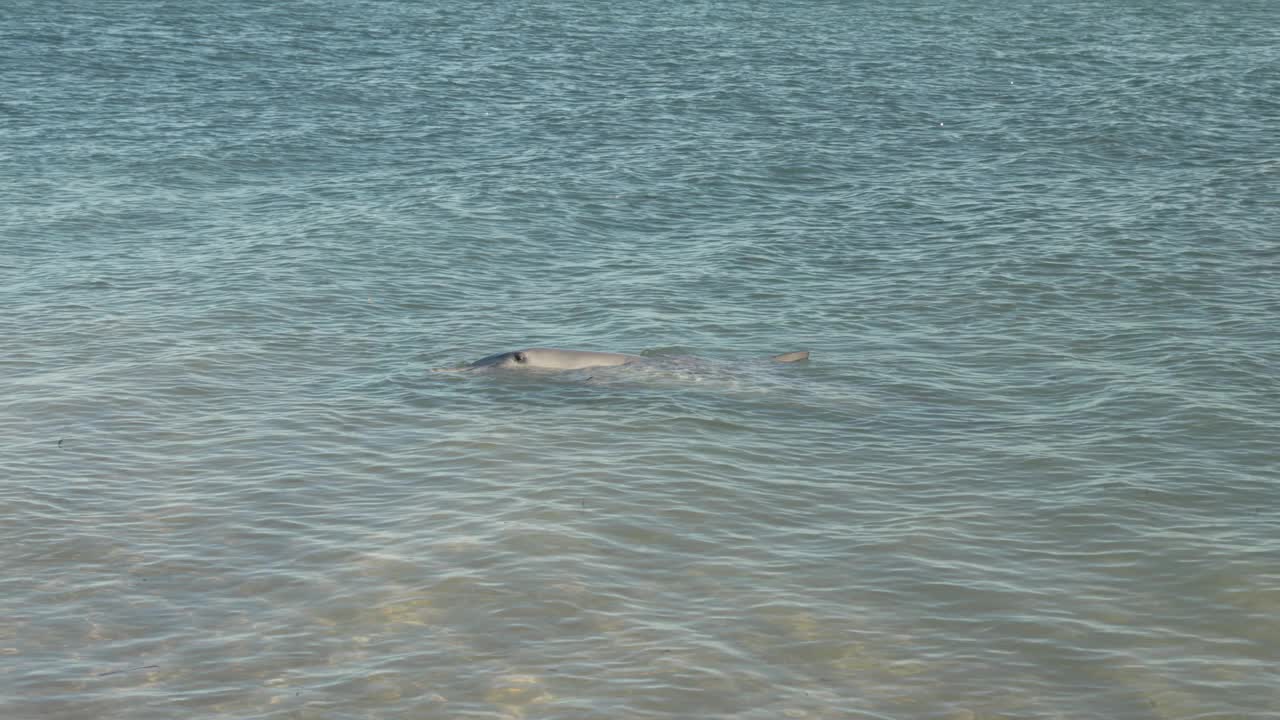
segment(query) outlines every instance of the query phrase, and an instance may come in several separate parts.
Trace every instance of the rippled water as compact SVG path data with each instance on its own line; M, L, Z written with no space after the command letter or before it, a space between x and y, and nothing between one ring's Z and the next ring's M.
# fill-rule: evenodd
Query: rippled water
M6 0L0 13L0 716L7 718L1015 718L1136 720L1274 718L1280 707L1280 29L1274 2L903 3L271 2L170 3ZM429 372L534 344L645 354L646 364L554 374ZM775 366L762 357L811 349L810 362Z

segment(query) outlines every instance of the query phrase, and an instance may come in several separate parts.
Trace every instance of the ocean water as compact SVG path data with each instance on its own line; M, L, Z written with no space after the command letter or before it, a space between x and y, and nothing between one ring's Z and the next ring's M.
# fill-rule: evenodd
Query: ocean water
M1270 0L1021 3L989 1L587 2L4 0L0 5L0 716L8 720L255 718L1260 720L1280 717L1280 16ZM641 353L646 363L598 371L434 373L486 355L534 345ZM804 349L809 362L776 366L767 355Z

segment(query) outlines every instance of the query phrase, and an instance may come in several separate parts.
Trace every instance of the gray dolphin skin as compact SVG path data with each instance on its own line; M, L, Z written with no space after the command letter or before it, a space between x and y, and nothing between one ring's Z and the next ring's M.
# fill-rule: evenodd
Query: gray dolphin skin
M795 351L776 355L770 358L771 361L782 363L789 363L801 361L809 359L810 351Z
M617 366L641 360L639 356L615 353L546 348L530 348L485 357L470 364L471 369L491 368L524 369L573 370L594 367Z
M646 360L640 356L617 353L548 348L529 348L491 355L471 363L460 370L501 369L576 370L585 368L618 366ZM809 359L809 351L796 351L770 357L773 362L788 363L801 361Z

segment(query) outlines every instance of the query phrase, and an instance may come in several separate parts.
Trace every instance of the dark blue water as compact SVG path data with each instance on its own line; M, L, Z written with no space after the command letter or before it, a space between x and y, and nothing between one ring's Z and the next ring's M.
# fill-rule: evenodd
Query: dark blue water
M1274 718L1280 701L1280 151L1280 28L1274 3L765 3L115 2L8 0L0 6L0 707L3 718L1080 718L1138 720ZM535 345L637 353L642 363L566 373L433 373L486 355ZM765 357L810 349L809 362L777 366Z

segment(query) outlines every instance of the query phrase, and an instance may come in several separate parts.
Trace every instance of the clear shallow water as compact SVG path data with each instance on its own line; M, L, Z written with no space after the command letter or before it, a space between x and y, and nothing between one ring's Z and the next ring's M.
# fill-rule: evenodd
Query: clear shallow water
M1280 417L1280 153L1280 35L1271 3L867 4L384 3L7 3L0 14L0 548L0 707L5 718L1270 718L1280 706L1280 457L1274 440ZM436 374L429 370L532 344L646 353L659 367L545 377ZM810 348L811 363L771 368L757 357Z

